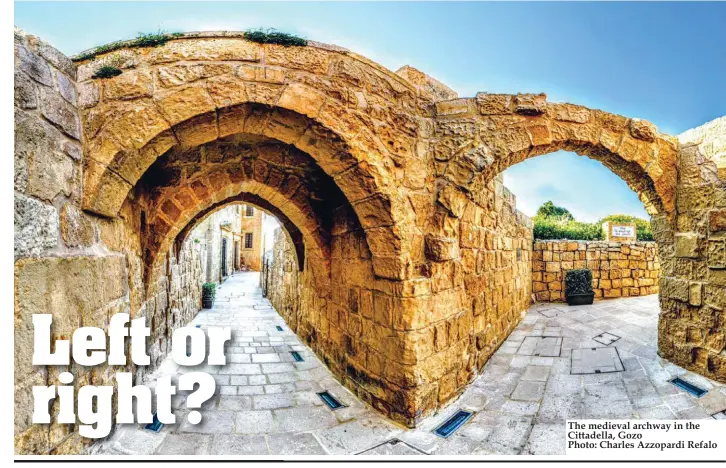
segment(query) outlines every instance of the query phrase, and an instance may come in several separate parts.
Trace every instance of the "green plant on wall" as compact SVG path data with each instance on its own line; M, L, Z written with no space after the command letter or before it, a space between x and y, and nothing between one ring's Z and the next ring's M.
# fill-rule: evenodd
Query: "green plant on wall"
M126 41L121 40L102 45L76 56L71 59L74 61L82 61L91 59L97 56L123 48L157 47L163 45L171 39L183 36L181 32L168 33L160 29L155 33L139 33L135 39Z
M292 34L281 32L274 29L249 29L244 34L245 39L254 42L265 44L275 44L285 46L305 46L309 43L306 39Z
M117 76L123 72L119 68L109 65L103 65L97 69L92 78L95 79L109 78Z

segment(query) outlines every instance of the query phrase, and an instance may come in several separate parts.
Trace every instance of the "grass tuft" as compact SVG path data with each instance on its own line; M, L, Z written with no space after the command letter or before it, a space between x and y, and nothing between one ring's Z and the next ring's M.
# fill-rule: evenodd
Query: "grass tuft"
M264 44L275 44L285 46L307 46L308 42L306 39L292 34L281 32L274 29L252 29L246 31L244 34L245 39L254 42Z
M155 33L139 33L136 39L129 41L117 41L96 47L81 55L75 56L72 60L78 62L91 59L99 55L111 52L123 48L131 48L154 47L162 46L171 39L183 36L181 32L168 33L162 30L160 30Z
M108 65L105 65L98 68L95 73L92 77L94 79L105 78L109 78L117 76L121 74L123 71L116 67Z

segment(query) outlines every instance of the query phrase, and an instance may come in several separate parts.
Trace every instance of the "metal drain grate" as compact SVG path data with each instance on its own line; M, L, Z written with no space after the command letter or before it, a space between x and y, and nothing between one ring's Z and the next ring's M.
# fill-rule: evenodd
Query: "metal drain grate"
M457 430L472 417L473 413L468 411L460 410L458 412L448 419L433 431L437 435L443 438L447 438L451 435Z
M599 343L607 346L616 342L622 338L610 333L605 332L592 338L595 341Z
M328 391L318 392L317 394L326 405L333 410L337 410L346 406L342 403L331 394Z
M154 413L152 423L149 423L144 426L144 429L155 432L159 432L163 426L163 423L160 422L158 418L156 413Z
M276 326L277 331L283 331L283 328L282 327L278 325L279 326Z
M291 351L290 353L296 362L303 362L304 360L302 356L296 351Z
M708 391L691 383L684 380L679 377L677 377L669 381L670 383L696 397L699 398L706 394Z

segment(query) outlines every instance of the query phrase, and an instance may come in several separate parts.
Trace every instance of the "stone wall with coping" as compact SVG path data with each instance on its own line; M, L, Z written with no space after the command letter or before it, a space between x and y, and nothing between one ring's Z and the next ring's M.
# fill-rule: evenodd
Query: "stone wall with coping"
M566 272L573 269L591 269L593 278L593 290L596 298L611 298L640 296L658 293L658 281L660 266L657 256L657 247L655 242L632 242L626 243L597 241L535 240L532 265L532 290L538 302L561 302L565 300L565 280Z
M688 131L679 136L680 150L676 229L673 235L673 260L664 266L660 282L661 313L659 323L659 351L661 356L689 369L714 379L723 381L726 375L726 172L723 167L726 162L726 117L721 117L702 126Z
M149 294L144 285L139 236L142 221L139 212L126 203L117 218L109 219L84 212L81 207L83 173L85 169L78 107L80 103L76 90L76 67L62 53L36 37L16 29L14 37L15 87L14 220L15 226L14 249L14 336L15 342L14 371L14 445L17 454L80 454L91 441L80 437L75 426L55 422L59 404L52 403L53 423L32 425L32 385L58 385L58 375L66 370L73 374L76 393L81 385L114 385L115 372L132 372L136 384L168 353L170 332L193 318L201 303L201 264L198 251L187 243L169 251L163 263L163 272ZM153 330L148 349L152 362L151 367L119 366L97 366L90 368L77 366L32 366L33 342L32 314L53 314L52 339L70 339L75 329L85 326L107 328L111 315L128 312L132 318L147 317L147 323Z

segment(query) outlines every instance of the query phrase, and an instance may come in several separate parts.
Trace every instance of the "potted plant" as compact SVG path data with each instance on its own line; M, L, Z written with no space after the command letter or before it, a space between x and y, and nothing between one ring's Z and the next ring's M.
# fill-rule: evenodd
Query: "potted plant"
M565 279L565 294L568 305L588 305L593 303L594 295L592 287L592 272L588 269L576 269L567 271Z
M216 284L212 282L208 282L203 284L202 289L202 304L203 308L207 309L211 309L213 305L216 292Z

